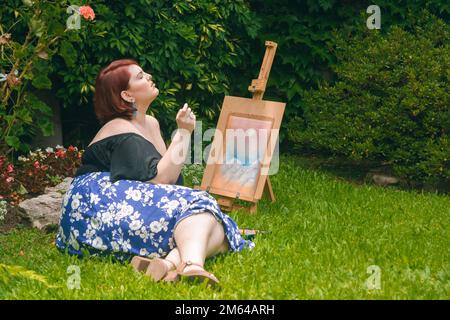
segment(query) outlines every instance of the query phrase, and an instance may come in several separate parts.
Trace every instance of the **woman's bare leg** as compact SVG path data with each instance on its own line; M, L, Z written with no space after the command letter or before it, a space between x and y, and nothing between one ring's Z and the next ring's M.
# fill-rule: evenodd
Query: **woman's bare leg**
M214 228L208 240L206 252L206 258L212 257L218 254L227 252L229 249L229 244L227 239L226 239L223 227L217 220L214 227ZM180 253L177 247L174 247L164 259L169 261L168 265L169 269L173 267L172 263L178 266L181 262L181 258Z
M203 266L206 257L218 251L223 243L223 237L220 241L220 235L215 217L210 212L206 212L202 213L199 213L186 218L179 223L174 231L174 236L180 255L181 261L189 261ZM186 271L193 269L199 269L200 267L192 265L185 268Z
M227 238L226 238L224 229L221 223L216 220L214 226L213 230L208 241L207 252L206 257L210 257L214 256L218 254L227 252L229 249L229 244Z
M166 257L164 257L165 262L169 269L170 270L174 268L174 264L176 269L181 262L181 259L178 248L176 247L172 249Z

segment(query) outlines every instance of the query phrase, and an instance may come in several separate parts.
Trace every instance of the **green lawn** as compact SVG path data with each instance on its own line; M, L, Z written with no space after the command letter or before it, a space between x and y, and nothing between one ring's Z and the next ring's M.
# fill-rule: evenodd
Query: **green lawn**
M450 202L447 196L348 183L328 173L306 169L301 159L293 156L282 156L280 172L271 178L277 200L273 205L266 200L259 203L259 213L254 217L238 211L230 214L240 226L272 231L257 237L255 250L224 255L208 261L206 267L221 280L220 288L213 289L183 281L175 285L154 282L134 272L130 266L97 258L79 259L61 254L53 245L54 235L34 230L24 229L0 236L0 264L21 266L45 277L50 287L29 277L0 274L0 299L255 299L450 299L449 246ZM81 271L81 288L71 290L66 285L69 275L67 269L69 265L78 265ZM378 265L380 272L380 289L368 289L366 282L370 275L367 270L370 265Z

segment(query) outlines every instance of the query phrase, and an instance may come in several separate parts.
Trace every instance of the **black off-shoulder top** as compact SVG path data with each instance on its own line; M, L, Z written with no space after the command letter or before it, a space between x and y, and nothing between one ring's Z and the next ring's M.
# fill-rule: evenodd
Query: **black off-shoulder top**
M110 178L111 182L126 179L147 182L155 177L158 173L157 166L162 156L151 142L139 134L132 132L128 132L110 136L95 142L86 148L81 159L81 165L75 173L75 177L92 172L110 172ZM175 184L180 185L185 184L181 172Z

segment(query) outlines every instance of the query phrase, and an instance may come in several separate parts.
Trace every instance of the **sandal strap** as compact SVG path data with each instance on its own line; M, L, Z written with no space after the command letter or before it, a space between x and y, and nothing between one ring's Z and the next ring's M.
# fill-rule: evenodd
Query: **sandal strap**
M203 269L204 269L203 265L196 263L193 262L189 260L188 261L182 262L178 267L176 270L178 274L182 273L187 266L193 265L201 267Z
M169 270L175 269L175 271L177 267L175 263L172 261L168 259L163 259L166 261L170 263L173 267L170 269Z

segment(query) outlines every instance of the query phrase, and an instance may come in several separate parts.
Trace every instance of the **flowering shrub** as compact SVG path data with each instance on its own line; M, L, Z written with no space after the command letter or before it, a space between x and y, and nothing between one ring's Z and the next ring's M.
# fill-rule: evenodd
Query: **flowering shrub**
M5 157L0 157L0 200L4 199L14 205L23 200L26 193L35 194L42 194L47 186L53 186L61 182L65 177L74 175L76 170L81 165L81 157L83 152L78 151L77 147L69 146L67 149L59 145L54 148L49 147L43 151L39 148L34 151L30 151L27 157L23 156L18 156L18 164L15 166L7 161Z
M25 153L30 150L25 138L35 135L40 130L44 136L51 136L53 131L52 112L50 107L35 94L35 90L52 89L52 74L55 70L55 56L59 55L65 59L67 58L70 44L80 42L79 35L85 31L81 27L77 29L70 28L68 21L77 20L81 16L86 20L94 20L95 14L90 6L82 6L70 16L67 11L71 4L69 0L49 1L32 1L28 0L18 1L2 1L2 8L0 26L0 48L2 55L0 62L0 154L6 155L17 149Z
M16 201L15 196L16 195L10 192L19 188L18 183L15 178L16 172L15 168L13 164L8 162L6 157L0 155L0 201L5 199L13 202Z

